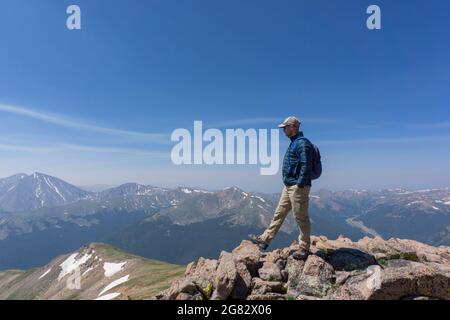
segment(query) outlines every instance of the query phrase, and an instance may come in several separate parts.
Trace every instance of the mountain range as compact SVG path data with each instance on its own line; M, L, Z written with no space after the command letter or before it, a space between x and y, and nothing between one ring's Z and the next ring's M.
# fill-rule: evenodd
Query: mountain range
M188 187L168 188L130 183L97 192L87 191L56 178L42 173L34 173L30 175L18 174L0 180L0 270L15 268L25 269L45 264L54 257L93 242L105 242L141 256L177 264L185 264L201 256L214 257L222 250L230 250L238 245L250 233L261 233L270 221L279 199L279 194L270 194L247 192L235 186L213 191ZM450 192L449 188L409 191L400 188L374 191L362 190L337 191L319 190L310 195L310 212L313 233L335 238L342 234L355 241L366 235L386 238L395 237L412 239L434 245L450 245ZM298 227L290 214L272 245L273 248L286 246L298 237Z

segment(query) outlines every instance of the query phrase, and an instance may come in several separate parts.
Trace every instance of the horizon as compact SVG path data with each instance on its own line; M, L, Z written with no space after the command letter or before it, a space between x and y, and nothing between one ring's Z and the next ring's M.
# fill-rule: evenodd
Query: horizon
M281 192L279 191L268 192L255 190L249 190L237 185L229 185L217 188L206 188L201 186L191 185L177 185L167 186L150 183L143 183L132 181L133 180L123 182L118 184L105 184L100 182L92 185L81 185L72 183L72 182L51 174L35 171L30 174L19 172L8 176L0 177L0 180L14 176L23 174L27 176L31 176L35 174L48 176L59 179L76 187L91 192L99 192L129 184L135 184L150 187L169 189L186 188L203 190L204 191L215 192L235 187L241 190L254 193L261 193L276 194ZM423 188L408 188L400 186L395 187L381 188L353 188L335 189L323 187L319 188L313 188L311 191L312 194L322 191L338 192L349 191L365 191L372 192L401 190L415 193L416 192L421 192L442 190L446 190L450 189L450 186L431 187ZM98 188L98 191L89 190L89 188Z
M0 12L0 37L6 45L0 53L0 162L0 177L20 172L48 172L76 185L106 184L117 185L127 181L164 186L195 185L210 189L238 183L243 189L264 192L278 192L282 189L281 172L271 176L261 176L258 165L174 165L171 161L171 132L182 127L192 132L194 121L203 121L205 128L230 129L273 129L290 114L302 119L301 131L321 150L324 168L323 176L313 183L313 190L323 188L334 190L396 188L418 189L447 186L450 179L450 111L449 107L450 44L447 40L450 22L444 14L450 10L450 4L439 0L398 2L377 0L382 12L382 30L368 30L366 25L368 1L333 2L321 0L312 3L305 1L276 2L268 0L255 2L229 1L224 3L201 0L194 3L180 3L174 0L125 3L119 0L109 1L107 6L98 2L76 0L82 11L82 30L66 30L68 1L24 2L4 0ZM289 140L280 132L279 157L281 161Z

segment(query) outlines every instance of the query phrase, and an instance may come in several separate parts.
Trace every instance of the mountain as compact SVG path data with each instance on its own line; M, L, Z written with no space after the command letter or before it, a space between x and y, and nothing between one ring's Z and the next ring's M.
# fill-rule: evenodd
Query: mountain
M25 269L41 265L55 256L78 248L92 242L106 242L138 255L178 264L184 264L201 256L215 257L223 250L231 250L251 233L261 233L270 222L279 200L279 194L267 194L244 191L235 186L214 191L204 190L185 186L172 189L134 183L129 183L98 192L83 192L77 196L73 191L73 197L63 194L61 185L71 185L44 174L18 175L0 180L0 199L9 197L15 188L22 189L22 185L31 185L26 194L34 196L44 189L60 203L51 206L49 201L41 202L42 198L38 198L38 208L15 212L0 210L0 270L15 268ZM321 234L334 239L342 234L354 241L365 236L398 237L416 240L435 245L450 245L450 189L436 189L412 191L401 189L375 190L350 190L334 192L326 190L314 191L310 197L310 213L313 234ZM279 234L271 245L271 249L283 247L298 237L298 228L293 216L289 214ZM29 184L29 180L41 182ZM65 203L58 192L64 195ZM205 241L205 236L212 241Z
M411 239L435 245L450 245L450 192L449 188L435 189L428 189L413 191L398 188L377 191L357 190L352 190L337 192L331 192L323 190L312 196L312 203L311 207L318 216L324 217L337 215L345 218L345 222L352 227L360 229L363 233L373 236L380 236L384 238L397 237Z
M415 191L398 190L385 193L385 197L378 203L369 208L362 214L354 218L371 228L384 237L392 237L411 238L428 243L436 245L446 245L450 244L450 193L448 189L431 189Z
M10 299L17 300L75 300L149 299L158 292L168 287L173 279L180 277L184 272L184 267L147 259L129 254L107 244L93 243L82 248L73 253L59 256L43 267L31 269L27 271L11 270L0 272L0 300Z
M115 187L115 185L101 184L95 184L91 185L78 185L77 187L81 189L89 192L93 192L95 193L104 191L111 188Z
M167 189L130 183L98 193L93 193L86 197L67 204L51 207L44 207L33 210L4 214L0 214L0 270L14 268L26 269L44 263L56 255L75 249L88 243L105 241L113 235L146 218L164 208L177 204L190 195L187 188Z
M173 263L185 264L199 256L214 257L222 250L229 250L237 245L251 233L258 234L262 233L271 220L277 204L278 198L262 194L245 192L237 187L230 187L214 192L199 192L172 206L161 210L155 214L127 228L108 239L107 242L136 254ZM361 237L365 234L359 230L348 225L345 221L345 216L336 215L325 219L319 216L313 215L312 221L313 231L336 237L340 234L349 234L355 237ZM298 237L298 227L292 215L289 215L276 238L270 245L275 248L286 246Z
M295 260L291 254L300 248L297 241L284 248L262 253L257 246L248 241L242 241L240 245L229 252L223 250L217 259L206 259L202 257L187 266L184 277L174 280L169 288L156 295L155 300L221 300L236 299L259 300L433 300L450 300L450 247L434 247L415 241L392 238L386 241L378 237L372 238L366 237L354 243L350 238L340 237L336 240L330 240L323 236L317 237L312 236L311 254L304 260Z
M3 211L10 212L19 212L47 207L52 207L69 203L88 197L90 193L80 189L57 178L40 173L34 173L31 175L20 174L0 180L0 207Z
M20 180L21 180L27 176L27 175L23 173L20 173L9 177L0 179L0 195L3 195L20 182Z
M277 205L278 195L268 195L245 192L235 186L214 192L198 194L168 208L163 209L151 216L123 230L106 241L133 253L173 263L187 263L200 255L209 258L216 256L223 250L230 250L250 233L260 234L270 222ZM450 194L448 189L421 190L414 192L401 189L379 190L381 191L351 190L336 192L320 190L310 196L310 213L313 234L322 234L331 238L337 238L341 233L354 241L367 235L386 238L395 237L417 240L436 245L450 245L450 208L449 204ZM281 248L298 237L298 228L291 213L287 218L280 232L272 243L270 248ZM205 242L205 237L212 241Z

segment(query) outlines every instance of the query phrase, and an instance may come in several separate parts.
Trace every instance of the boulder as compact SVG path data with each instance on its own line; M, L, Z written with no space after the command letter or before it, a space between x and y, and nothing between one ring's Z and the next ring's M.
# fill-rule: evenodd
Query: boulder
M282 281L283 279L280 268L274 263L269 261L265 261L261 269L258 270L259 277L264 280L269 281Z
M294 291L298 292L301 294L310 296L323 297L327 294L328 290L331 288L332 280L334 276L334 271L332 266L323 259L315 255L310 255L306 261L301 275L297 285Z
M249 241L243 240L239 246L232 251L233 256L236 263L243 263L247 267L249 271L252 276L257 276L257 272L260 266L260 262L261 254L258 246Z
M183 296L190 295L191 295L198 291L198 289L196 285L189 279L179 279L174 281L169 289L165 291L164 296L163 294L164 299L169 300L173 300L177 298L181 293L186 294Z
M252 282L252 277L246 266L242 263L240 262L236 264L236 270L237 272L235 284L234 288L231 294L231 298L234 299L245 299L247 296L251 288Z
M272 293L266 293L268 294L260 295L252 295L248 296L247 300L261 301L261 300L265 301L269 300L286 300L286 296L282 294Z
M285 270L288 274L288 282L287 280L288 288L288 294L295 296L295 297L299 295L298 289L300 278L302 274L305 263L305 261L302 261L296 260L291 257L289 257L287 261L286 269Z
M367 270L366 273L357 275L348 279L343 286L337 289L331 296L332 299L347 300L391 300L404 299L410 297L417 297L421 296L440 299L449 299L448 287L449 279L444 275L437 272L432 268L424 264L406 260L390 260L384 269L377 267L369 267L373 271Z
M227 299L232 292L234 288L237 276L237 272L232 253L222 251L219 261L218 267L215 273L215 276L213 284L214 290L210 300L223 300Z
M366 237L355 243L341 235L336 241L322 237L312 237L311 255L304 261L296 260L290 255L298 249L298 242L293 242L289 247L261 253L259 247L248 241L244 241L230 253L222 252L218 260L201 258L187 266L184 277L175 280L169 288L155 296L154 299L201 300L206 299L295 300L335 299L342 300L409 299L414 300L449 299L450 269L450 247L433 247L413 240L372 238Z
M264 295L270 293L275 293L286 294L287 290L287 284L282 282L272 281L266 281L262 279L258 278L253 278L252 283L252 289L251 294L254 295Z

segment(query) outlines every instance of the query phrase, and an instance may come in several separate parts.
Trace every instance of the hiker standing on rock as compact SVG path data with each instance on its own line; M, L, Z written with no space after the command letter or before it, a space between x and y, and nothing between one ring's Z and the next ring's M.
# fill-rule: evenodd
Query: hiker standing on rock
M273 218L269 226L261 236L250 235L250 239L253 243L258 244L261 249L265 250L273 239L281 227L288 213L292 210L301 232L299 239L300 249L292 255L295 259L304 260L309 255L310 243L310 220L308 211L311 180L318 177L321 173L320 154L319 150L308 139L304 138L303 133L299 129L301 122L295 117L291 116L277 127L283 128L285 135L290 138L291 142L286 152L283 163L282 171L284 186L278 205Z

